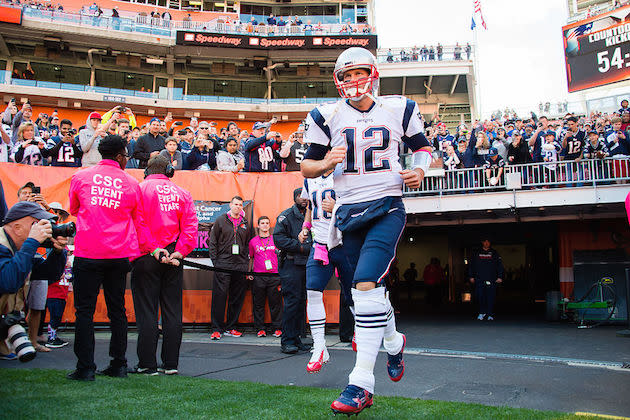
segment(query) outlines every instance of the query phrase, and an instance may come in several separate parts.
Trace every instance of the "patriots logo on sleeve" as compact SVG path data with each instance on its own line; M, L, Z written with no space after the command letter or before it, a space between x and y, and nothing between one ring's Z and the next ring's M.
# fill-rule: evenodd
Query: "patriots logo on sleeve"
M304 125L304 131L308 131L309 127L309 124L305 122L303 125Z

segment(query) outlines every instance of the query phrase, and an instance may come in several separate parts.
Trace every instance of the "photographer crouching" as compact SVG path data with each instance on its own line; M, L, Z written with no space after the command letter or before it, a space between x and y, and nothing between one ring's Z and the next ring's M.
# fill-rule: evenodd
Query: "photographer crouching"
M180 261L196 247L198 222L191 194L170 180L175 170L165 156L159 155L149 159L145 173L145 179L140 185L144 210L143 218L158 250L151 254L144 255L134 261L131 276L131 285L138 331L137 353L138 357L138 365L131 372L152 376L161 372L168 375L178 374L179 353L182 337L182 301L183 267ZM156 353L158 341L158 308L161 314L163 330L163 338L161 356L162 364L158 367L156 360Z
M0 309L3 314L0 323L0 352L5 360L17 357L9 350L14 350L21 361L29 361L35 356L34 349L22 331L15 328L23 319L21 312L25 305L25 299L28 294L29 280L31 276L38 278L58 278L63 274L67 255L65 249L68 239L59 235L53 238L53 227L50 220L56 220L56 216L46 211L39 205L32 202L21 201L14 205L7 213L0 229ZM48 241L53 251L44 259L36 253L37 249ZM11 345L15 349L8 349L4 343L7 334Z

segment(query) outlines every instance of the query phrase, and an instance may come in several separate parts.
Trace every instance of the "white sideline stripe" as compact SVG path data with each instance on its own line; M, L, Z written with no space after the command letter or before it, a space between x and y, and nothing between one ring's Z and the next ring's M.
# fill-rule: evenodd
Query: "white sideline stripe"
M499 359L520 361L538 363L554 363L572 367L585 368L591 368L611 370L621 372L630 373L630 369L623 368L623 362L602 361L545 356L518 354L477 352L441 349L419 348L405 348L405 354L417 356L442 357L481 360ZM208 338L203 340L195 339L183 339L182 342L193 343L234 344L256 346L275 347L279 347L280 338L260 342L238 339L226 341L212 341ZM337 350L352 351L351 344L347 343L334 342L327 345L330 350ZM379 352L386 352L382 347Z

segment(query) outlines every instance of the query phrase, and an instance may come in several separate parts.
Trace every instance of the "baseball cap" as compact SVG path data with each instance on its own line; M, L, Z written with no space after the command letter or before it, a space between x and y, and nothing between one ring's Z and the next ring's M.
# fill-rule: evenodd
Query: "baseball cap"
M595 130L591 130L587 133L589 134L587 135L594 134L599 136L599 133Z
M36 186L35 185L33 182L30 181L28 182L19 189L22 189L27 188L31 188L31 189Z
M53 202L48 204L51 209L57 210L64 213L66 215L70 214L63 208L63 206L58 202Z
M556 137L556 133L554 131L550 130L549 130L545 133L545 137L548 136L553 136L554 138Z
M488 156L490 157L497 156L498 154L498 150L496 148L492 147L488 150Z
M44 210L40 205L33 202L22 201L17 203L10 208L7 213L4 219L3 224L4 225L19 219L29 216L31 216L39 220L43 219L56 220L57 216Z
M159 118L155 117L154 117L150 120L149 124L150 124L155 121L160 122L162 121Z
M264 123L260 122L255 122L253 125L252 130L254 130L263 129L267 127Z
M101 120L102 118L101 114L97 112L91 112L88 119L97 119Z

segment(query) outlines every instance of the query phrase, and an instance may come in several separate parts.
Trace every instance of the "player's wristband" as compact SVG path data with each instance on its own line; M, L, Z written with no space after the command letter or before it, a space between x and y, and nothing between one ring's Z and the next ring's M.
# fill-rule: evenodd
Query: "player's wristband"
M152 256L156 255L155 254L160 248L157 248L149 254Z
M306 229L309 230L313 227L312 226L311 222L304 222L302 226L302 229Z
M432 157L431 153L425 150L420 150L413 153L412 158L412 167L414 170L418 168L422 169L425 175L426 174L432 161Z

